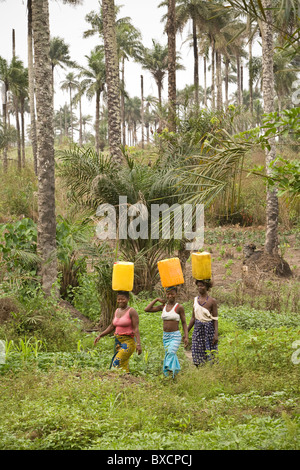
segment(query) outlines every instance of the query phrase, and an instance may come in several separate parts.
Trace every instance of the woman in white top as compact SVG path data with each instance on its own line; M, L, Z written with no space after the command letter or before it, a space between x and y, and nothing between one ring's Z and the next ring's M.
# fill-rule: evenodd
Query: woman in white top
M198 296L194 298L193 313L187 329L189 332L194 325L194 329L192 337L192 353L193 363L197 366L213 360L218 347L218 313L216 300L209 295L208 292L212 285L210 280L197 280L196 284L198 288Z
M165 300L158 298L154 299L145 309L146 312L157 312L162 311L163 329L163 341L165 349L165 355L163 367L163 372L165 376L168 376L171 371L173 377L180 371L180 365L176 354L181 342L181 334L179 328L179 321L181 321L184 334L184 346L187 347L188 343L188 333L184 310L183 306L176 302L177 288L173 286L166 289L167 303ZM160 305L155 306L155 302L160 302Z

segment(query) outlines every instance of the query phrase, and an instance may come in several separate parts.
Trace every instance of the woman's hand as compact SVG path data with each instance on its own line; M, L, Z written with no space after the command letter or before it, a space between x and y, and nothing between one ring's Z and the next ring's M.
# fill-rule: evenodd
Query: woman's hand
M94 345L96 345L99 340L100 340L101 336L102 335L100 335L96 337L94 341Z
M186 348L189 344L189 338L186 336L184 336L184 347Z
M212 343L213 345L218 343L218 333L215 333L213 338Z
M137 344L136 347L136 351L139 356L142 352L142 349L140 344Z

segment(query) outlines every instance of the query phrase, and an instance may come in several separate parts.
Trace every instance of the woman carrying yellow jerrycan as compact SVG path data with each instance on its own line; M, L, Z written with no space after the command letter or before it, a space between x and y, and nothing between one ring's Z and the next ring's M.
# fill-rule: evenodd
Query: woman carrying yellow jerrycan
M198 366L204 364L209 361L213 362L216 358L218 347L218 312L216 300L210 296L208 292L212 286L211 277L212 277L211 268L211 258L210 253L203 252L201 253L192 253L192 274L196 281L195 282L198 289L198 296L194 297L193 311L191 319L189 323L188 332L194 327L192 338L192 356L194 365Z
M122 370L129 374L129 359L135 350L139 355L142 353L139 329L139 320L138 313L132 307L128 306L129 298L129 292L133 287L133 276L134 268L133 263L114 263L112 286L113 290L117 290L117 303L118 307L115 312L111 324L100 335L95 338L94 345L103 337L113 332L115 338L114 355L111 362L110 368L114 368ZM122 287L129 290L121 290L120 287Z
M165 289L167 301L159 298L154 299L145 309L146 312L157 312L162 311L163 329L163 342L165 350L165 356L163 366L163 372L166 377L171 373L173 377L181 370L177 354L178 349L181 342L181 333L179 330L179 322L181 319L184 335L184 344L186 348L188 344L188 333L184 310L183 306L176 302L177 289L176 285L170 285L173 283L180 284L184 283L180 263L179 258L174 258L159 262L158 266L162 284ZM160 305L155 306L156 302L160 302Z

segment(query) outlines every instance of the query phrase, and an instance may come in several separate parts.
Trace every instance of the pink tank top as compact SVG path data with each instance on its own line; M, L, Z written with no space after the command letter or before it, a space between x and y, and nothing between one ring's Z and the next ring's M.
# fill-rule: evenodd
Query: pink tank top
M134 333L131 319L129 313L131 309L131 307L129 307L125 314L120 318L119 319L116 315L118 309L116 310L114 315L113 324L116 328L115 329L115 334L120 335L125 335L134 336Z

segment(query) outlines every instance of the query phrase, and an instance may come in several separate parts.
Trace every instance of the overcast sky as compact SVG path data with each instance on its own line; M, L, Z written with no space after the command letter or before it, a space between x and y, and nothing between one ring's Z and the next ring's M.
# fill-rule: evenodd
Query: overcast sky
M82 5L75 7L63 4L58 0L50 0L50 36L60 36L69 45L71 58L81 65L86 66L86 57L99 41L97 35L91 38L83 39L83 32L89 28L89 24L85 20L86 14L94 10L99 11L99 0L84 0ZM10 61L12 57L12 30L15 29L16 45L16 55L23 60L27 67L27 17L26 8L27 0L7 0L0 2L0 17L1 21L0 34L0 55ZM122 6L119 16L129 16L134 26L141 31L144 45L151 47L153 38L164 44L167 44L167 36L163 32L163 24L161 20L162 15L166 12L166 8L157 8L161 0L118 0L114 3ZM140 64L126 62L125 67L126 88L130 96L140 96L140 74L144 75L144 96L153 95L157 98L157 88L155 82L147 72L141 68ZM182 54L186 70L177 72L177 88L182 88L187 84L193 84L193 51L186 45L181 46L185 38L179 35L177 39L177 48ZM68 100L68 93L59 90L60 82L64 80L65 74L69 72L56 66L55 83L55 98L54 105L56 110ZM86 103L83 113L95 114L91 103ZM167 93L167 79L166 77L163 95L166 99Z

